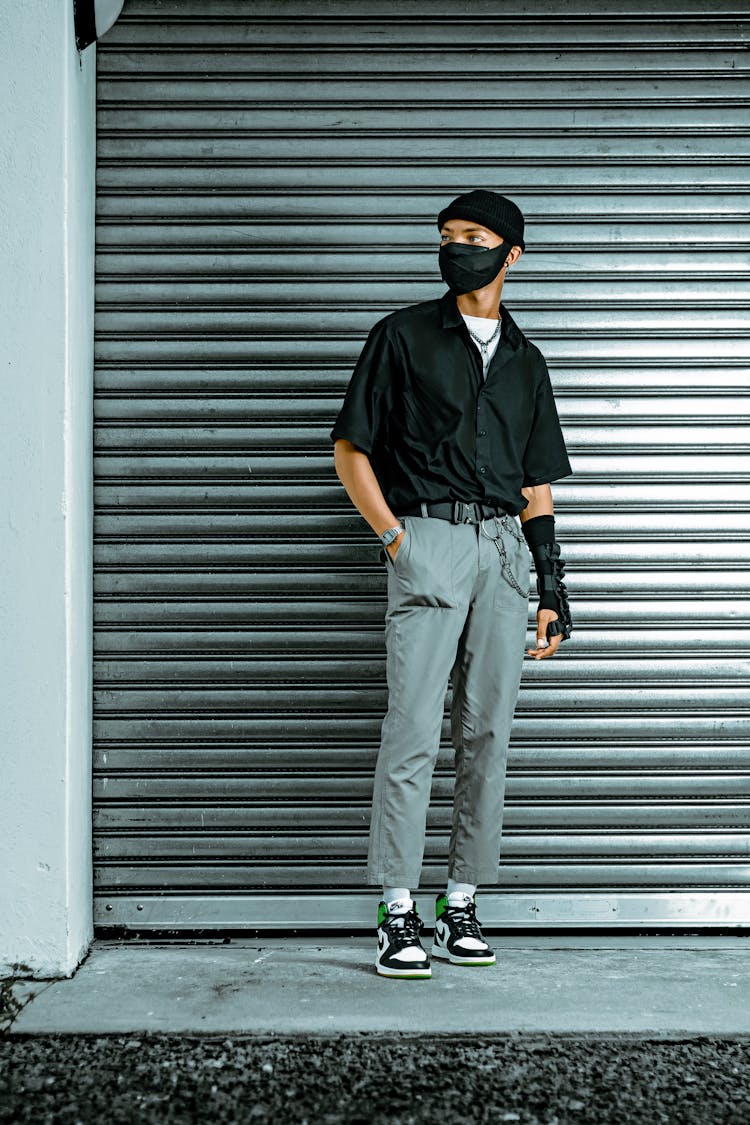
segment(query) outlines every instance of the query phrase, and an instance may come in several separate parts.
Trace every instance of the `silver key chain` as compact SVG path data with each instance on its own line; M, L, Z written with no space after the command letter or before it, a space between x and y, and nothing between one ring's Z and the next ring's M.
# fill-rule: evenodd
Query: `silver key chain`
M491 535L486 531L484 518L480 524L480 530L484 537L494 543L500 556L502 572L511 585L525 600L529 594L520 587L510 567L505 547L501 535L501 525L504 525L519 542L523 542L522 533L518 531L514 522L509 516L494 517L497 535Z

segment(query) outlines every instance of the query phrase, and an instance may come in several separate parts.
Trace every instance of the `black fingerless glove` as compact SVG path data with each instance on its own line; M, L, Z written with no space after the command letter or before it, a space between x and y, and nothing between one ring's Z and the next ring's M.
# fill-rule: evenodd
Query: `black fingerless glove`
M563 634L563 640L571 636L572 624L566 587L563 581L565 562L560 556L560 548L555 539L555 523L553 515L540 515L521 523L522 530L533 557L537 576L537 589L539 596L539 609L550 609L558 614L558 620L550 623L546 631L548 639L559 634Z

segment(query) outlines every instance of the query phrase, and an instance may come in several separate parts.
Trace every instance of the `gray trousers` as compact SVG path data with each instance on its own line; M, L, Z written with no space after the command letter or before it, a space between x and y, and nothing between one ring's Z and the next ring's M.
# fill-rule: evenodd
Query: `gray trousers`
M453 685L451 728L456 773L448 874L458 882L497 883L508 743L519 687L526 640L532 559L516 517L506 516L477 525L457 524L431 517L407 517L400 520L406 529L394 561L387 554L388 594L386 625L388 708L383 724L375 775L367 874L369 883L417 888L421 872L427 814L449 679Z

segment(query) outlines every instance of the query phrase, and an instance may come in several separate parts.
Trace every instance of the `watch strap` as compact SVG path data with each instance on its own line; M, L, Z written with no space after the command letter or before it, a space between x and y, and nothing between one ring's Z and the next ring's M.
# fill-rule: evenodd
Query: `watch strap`
M401 525L387 529L379 537L384 546L388 547L389 545L393 543L404 530L404 529Z

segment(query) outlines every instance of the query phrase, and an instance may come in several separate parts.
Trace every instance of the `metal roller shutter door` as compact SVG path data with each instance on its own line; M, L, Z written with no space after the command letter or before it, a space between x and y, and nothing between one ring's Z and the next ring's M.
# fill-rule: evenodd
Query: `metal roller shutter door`
M433 222L441 201L478 184L507 190L527 212L529 251L505 290L508 306L548 358L575 474L553 487L577 630L556 660L526 665L513 736L500 885L483 898L483 919L503 925L724 925L750 922L748 731L748 298L747 27L720 1L706 17L698 3L662 3L653 15L606 0L579 8L558 0L401 3L133 0L98 49L96 404L95 918L99 926L153 929L372 924L372 893L363 883L369 793L385 696L382 626L384 577L375 542L336 482L327 435L367 329L385 311L440 293ZM446 725L428 834L424 890L444 880L452 762Z

